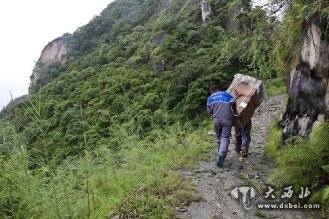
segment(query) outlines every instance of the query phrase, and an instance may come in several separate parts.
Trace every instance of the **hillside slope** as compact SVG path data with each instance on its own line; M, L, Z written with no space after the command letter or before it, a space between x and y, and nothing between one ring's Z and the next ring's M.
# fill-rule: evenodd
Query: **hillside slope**
M141 138L146 137L154 125L160 127L178 120L184 122L202 117L205 113L204 104L208 94L208 87L213 83L219 83L221 89L225 89L236 72L244 73L266 79L276 78L279 74L270 57L276 25L268 25L266 13L259 8L251 10L250 1L211 1L207 3L211 10L206 26L202 19L202 8L198 1L190 0L186 1L120 0L111 4L88 24L80 28L71 35L66 34L47 45L43 51L31 77L30 96L24 103L17 104L13 113L6 114L11 119L16 118L18 129L25 136L28 147L33 149L37 156L54 157L59 156L59 158L78 154L81 150L103 144L107 144L115 150L119 147L115 132L118 126L125 126L135 130ZM44 145L51 145L46 150ZM3 112L1 117L6 117Z
M235 74L239 72L263 79L274 93L283 91L279 88L283 82L282 71L275 62L273 51L279 30L280 22L260 8L252 8L248 0L221 1L215 0L203 1L189 0L116 0L91 21L71 34L65 34L46 45L32 73L29 95L11 103L0 114L0 173L0 217L27 218L90 218L111 217L134 218L166 218L175 216L174 207L183 206L196 198L192 193L193 183L177 174L176 170L193 166L211 149L206 132L210 126L210 120L206 115L205 105L211 83L218 83L221 89L226 89Z

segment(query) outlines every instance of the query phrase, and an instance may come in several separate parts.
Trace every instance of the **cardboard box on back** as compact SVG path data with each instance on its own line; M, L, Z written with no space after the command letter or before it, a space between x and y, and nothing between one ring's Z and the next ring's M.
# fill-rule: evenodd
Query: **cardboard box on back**
M260 105L265 97L265 91L263 83L261 80L258 80L250 76L240 74L236 74L230 86L227 91L235 98L237 106L237 110L238 114L233 120L233 125L241 128L245 126L249 122L253 115L255 111Z

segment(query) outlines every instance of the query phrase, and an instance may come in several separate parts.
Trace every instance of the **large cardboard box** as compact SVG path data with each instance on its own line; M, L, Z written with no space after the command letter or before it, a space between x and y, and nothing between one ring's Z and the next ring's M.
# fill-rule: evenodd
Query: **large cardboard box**
M233 117L233 125L241 128L245 126L249 122L253 115L255 111L260 105L265 97L265 91L264 86L262 81L257 79L250 76L240 74L236 74L230 86L227 91L234 97L237 105L237 111L238 115Z

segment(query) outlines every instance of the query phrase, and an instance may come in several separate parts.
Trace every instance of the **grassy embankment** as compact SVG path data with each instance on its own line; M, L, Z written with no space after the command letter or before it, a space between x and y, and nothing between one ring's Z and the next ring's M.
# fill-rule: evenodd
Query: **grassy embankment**
M0 217L29 218L97 218L107 216L121 215L127 218L166 218L173 214L174 207L178 207L193 199L193 186L191 182L183 179L176 170L180 168L189 168L211 148L205 127L196 131L177 124L163 129L154 130L151 137L141 140L133 131L122 128L116 133L121 136L121 150L114 152L105 145L90 151L85 151L78 157L69 157L58 165L51 162L45 162L35 157L31 157L24 144L24 140L16 134L14 128L6 125L8 136L1 136L9 140L1 146L11 148L6 155L1 155L0 169L1 173L0 184L0 206L1 212Z
M266 153L271 156L274 160L276 167L270 178L273 183L280 187L283 187L289 185L293 185L296 193L299 192L301 187L307 187L311 190L311 195L308 201L311 203L321 204L324 214L329 215L329 164L329 146L329 123L324 123L314 129L309 138L305 139L300 137L296 137L289 139L283 144L282 139L282 131L277 123L273 127L266 148Z

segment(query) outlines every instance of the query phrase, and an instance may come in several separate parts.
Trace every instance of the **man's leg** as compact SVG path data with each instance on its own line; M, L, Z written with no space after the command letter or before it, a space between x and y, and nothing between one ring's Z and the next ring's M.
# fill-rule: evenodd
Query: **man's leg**
M220 150L220 155L222 155L226 156L230 141L232 125L232 122L229 120L224 120L222 124L223 124L222 129L221 141Z
M220 146L218 159L217 166L222 167L227 154L228 146L229 148L230 138L231 134L232 124L231 120L222 120L222 124L221 141Z
M235 127L235 152L240 153L241 149L242 141L242 129L237 127Z
M214 118L213 122L216 135L217 141L217 152L219 155L220 145L221 139L222 127L219 119Z
M251 127L252 129L251 121L249 121L242 130L242 146L243 156L246 157L248 156L248 152L251 139L250 132L251 134Z

